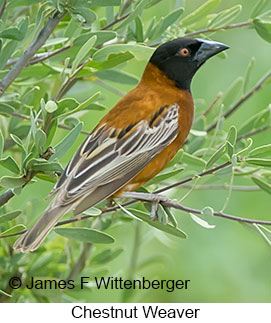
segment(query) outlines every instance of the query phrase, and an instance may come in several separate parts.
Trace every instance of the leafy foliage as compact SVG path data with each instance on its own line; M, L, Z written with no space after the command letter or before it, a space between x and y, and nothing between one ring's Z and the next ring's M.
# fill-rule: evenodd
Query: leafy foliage
M87 1L57 0L8 0L2 14L0 28L0 91L0 236L15 234L23 230L31 223L36 210L35 199L30 197L19 208L12 205L27 189L35 191L36 187L42 187L42 195L55 183L75 148L118 97L137 84L140 75L136 69L128 68L133 64L144 65L152 54L155 46L168 40L183 36L198 36L209 39L216 31L236 29L247 26L254 29L264 41L271 43L270 1L259 0L244 23L236 21L243 9L241 3L229 8L226 1L215 0L201 1L201 5L191 12L177 1L164 12L159 12L161 1L153 0L124 1L120 0ZM270 97L267 106L259 100L260 109L241 115L242 122L229 122L233 112L260 89L270 83L270 72L255 87L250 85L254 80L255 58L251 58L244 75L235 76L228 89L218 94L215 100L210 104L196 98L196 110L193 128L185 145L169 164L163 172L146 184L142 190L152 192L182 180L188 191L180 197L178 188L174 192L180 203L199 189L222 187L228 191L223 210L227 207L236 182L248 190L259 190L265 194L271 194L271 156L270 139L264 142L248 139L261 131L270 137L271 122ZM83 273L92 264L102 272L107 272L106 264L122 257L123 248L103 246L118 241L118 237L103 231L113 231L120 224L128 226L141 221L150 239L172 236L179 245L187 235L184 231L185 224L175 217L177 210L160 204L158 211L158 221L151 221L149 217L149 205L137 204L110 212L104 212L102 204L85 212L81 221L68 221L70 227L58 227L42 247L31 255L13 254L11 247L16 237L11 236L0 240L0 265L2 297L7 300L6 286L11 273L23 272L25 281L31 276L42 277L50 276L65 279L78 263L80 256L85 255L87 260ZM19 299L26 301L66 301L81 300L80 295L68 296L68 292L53 296L23 289L14 294L13 302ZM196 217L191 208L190 215L191 223L206 228L214 228L214 216L218 201L206 200ZM39 38L41 30L46 27L53 17L59 17L59 22L29 60L22 64L24 51ZM264 226L256 223L246 225L254 232L261 235L270 247L270 231ZM157 260L147 259L131 270L130 274L135 275L137 269L148 268ZM12 77L15 67L20 73L16 78ZM134 248L138 248L138 241L136 235ZM208 177L198 175L206 172ZM243 213L237 208L235 213ZM193 240L193 232L188 237ZM214 170L219 165L225 166Z

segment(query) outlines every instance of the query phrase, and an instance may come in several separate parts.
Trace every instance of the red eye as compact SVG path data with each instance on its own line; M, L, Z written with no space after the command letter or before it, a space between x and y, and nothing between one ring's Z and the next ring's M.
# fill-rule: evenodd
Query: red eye
M179 52L180 55L184 57L188 56L190 53L190 51L186 48L182 48Z

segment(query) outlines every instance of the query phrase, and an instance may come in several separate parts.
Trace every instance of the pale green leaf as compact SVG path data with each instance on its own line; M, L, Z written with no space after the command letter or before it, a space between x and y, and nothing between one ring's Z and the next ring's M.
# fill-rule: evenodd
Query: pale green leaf
M69 239L76 240L83 242L92 243L96 243L107 244L112 243L116 240L113 237L108 234L99 231L94 229L86 228L55 228L54 230L56 233Z
M170 234L177 237L185 239L187 237L186 233L181 230L180 229L175 227L170 224L165 225L159 222L151 220L149 214L146 213L136 209L128 208L130 209L126 209L133 214L133 216L143 221L157 229Z
M49 159L50 161L61 158L68 150L74 143L78 136L82 128L82 122L80 122L80 123L68 133L64 139L63 139L54 147L55 151L54 155Z
M201 6L195 10L191 13L184 17L181 21L181 25L185 25L186 26L191 25L199 21L204 18L209 14L212 13L215 8L220 2L220 0L208 0Z
M149 0L140 0L142 1L138 1L138 3L135 8L134 8L129 16L123 21L118 25L117 24L116 30L121 28L125 26L131 22L139 15L140 15L146 5L148 4Z
M15 210L17 211L13 211L3 214L4 215L0 215L0 223L2 223L13 220L14 219L19 216L22 212L22 210Z
M139 60L148 60L153 53L155 49L147 46L131 44L113 44L115 45L108 46L101 49L96 52L93 56L93 60L97 62L101 62L106 61L109 57L110 54L117 53L117 54L127 52L131 52L134 57Z
M19 174L20 172L20 168L17 163L12 156L8 156L0 160L0 164L3 168L4 167L14 173Z
M203 227L207 229L211 229L215 228L215 225L211 225L206 221L199 217L191 213L190 212L191 219L198 224Z
M72 64L71 73L72 74L74 73L77 68L83 61L87 56L95 43L97 39L97 35L93 35L80 49L77 54Z
M2 186L8 188L12 188L21 187L25 182L23 178L23 176L19 177L5 176L0 179L0 186Z
M26 228L25 226L21 224L18 224L10 228L5 231L0 233L0 236L3 236L17 233L24 230Z

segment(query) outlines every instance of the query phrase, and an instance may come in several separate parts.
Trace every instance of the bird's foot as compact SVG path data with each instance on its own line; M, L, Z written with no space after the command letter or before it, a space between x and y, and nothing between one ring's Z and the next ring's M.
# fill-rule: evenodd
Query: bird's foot
M170 202L170 199L167 197L163 195L150 193L134 192L123 192L121 196L121 197L130 198L136 199L149 202L151 203L151 207L150 216L151 220L157 220L158 218L157 213L159 205L159 203L164 202Z

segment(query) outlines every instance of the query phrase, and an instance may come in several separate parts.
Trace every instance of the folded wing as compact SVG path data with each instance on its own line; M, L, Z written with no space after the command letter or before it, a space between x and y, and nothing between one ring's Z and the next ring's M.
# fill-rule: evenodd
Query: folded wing
M50 206L53 207L73 205L74 213L78 214L102 200L112 195L133 178L158 154L176 138L178 131L178 114L179 106L175 103L174 105L160 109L161 114L156 114L150 123L143 121L130 125L125 129L118 129L108 128L104 125L90 135L81 146L70 162L67 166L59 181L51 193L57 193Z

